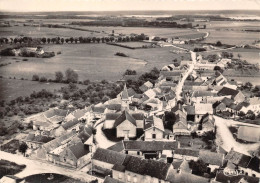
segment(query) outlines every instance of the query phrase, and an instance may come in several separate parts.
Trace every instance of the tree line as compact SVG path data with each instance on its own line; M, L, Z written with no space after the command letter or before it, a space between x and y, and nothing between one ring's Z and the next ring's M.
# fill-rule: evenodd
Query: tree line
M43 44L52 44L50 43L56 44L73 43L77 44L78 43L102 43L115 42L113 41L120 42L140 41L141 41L149 39L148 37L143 34L139 34L141 35L127 36L121 36L117 37L113 36L105 37L72 37L68 38L60 37L55 37L49 38L43 37L41 38L23 37L10 38L2 37L0 39L0 44L4 44L4 43L8 44L8 43L12 44L16 44L29 43L35 42Z

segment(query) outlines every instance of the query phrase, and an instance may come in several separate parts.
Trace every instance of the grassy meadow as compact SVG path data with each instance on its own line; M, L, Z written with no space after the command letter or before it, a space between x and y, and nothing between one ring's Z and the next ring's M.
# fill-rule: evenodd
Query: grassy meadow
M5 77L11 77L31 79L33 74L37 74L40 76L45 76L49 79L54 79L54 74L56 71L60 71L64 72L67 68L73 68L79 75L79 80L84 80L88 79L93 81L105 79L114 81L120 79L126 69L133 69L140 73L146 72L150 70L154 67L160 68L171 63L175 58L180 59L183 55L185 60L190 58L190 54L175 54L170 51L174 48L161 48L139 49L133 50L116 46L101 44L74 44L54 45L50 45L44 45L44 50L57 52L61 50L61 54L57 55L54 57L45 59L41 58L28 58L28 61L23 61L17 62L13 60L13 57L0 57L0 63L13 61L11 62L13 63L0 68L1 75ZM122 52L130 57L121 57L113 55L117 52Z

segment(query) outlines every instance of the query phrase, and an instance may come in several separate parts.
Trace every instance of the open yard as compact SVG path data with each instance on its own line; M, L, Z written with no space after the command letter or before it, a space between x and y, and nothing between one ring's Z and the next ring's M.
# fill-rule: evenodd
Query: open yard
M1 75L5 77L11 77L31 79L33 74L37 74L40 76L45 76L49 79L54 79L54 74L56 71L60 71L64 72L67 68L73 68L79 75L79 80L84 80L88 79L93 81L105 79L108 80L119 80L126 69L133 69L140 73L149 71L154 67L160 68L171 63L175 58L180 59L182 55L186 59L190 59L190 54L175 54L170 51L174 48L156 48L143 50L141 49L132 50L115 46L103 44L65 44L63 45L44 45L44 51L52 51L56 52L61 51L61 54L57 55L54 57L45 59L41 58L29 58L29 61L16 62L0 68ZM11 61L13 57L0 57L0 62L7 62ZM120 57L113 55L118 52L124 53L130 57Z

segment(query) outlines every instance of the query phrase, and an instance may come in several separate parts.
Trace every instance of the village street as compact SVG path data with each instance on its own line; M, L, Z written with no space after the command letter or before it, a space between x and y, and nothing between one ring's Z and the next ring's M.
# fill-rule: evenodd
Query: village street
M243 144L236 141L233 136L228 127L229 126L231 126L232 124L236 124L240 123L232 120L226 119L216 116L214 116L217 129L216 139L216 143L221 146L224 150L229 151L230 151L232 147L237 151L241 153L249 155L250 150L251 151L254 151L258 149L260 145L260 143L248 144ZM250 123L249 126L252 126ZM245 125L244 122L243 125ZM255 126L257 126L256 124Z
M96 179L96 177L92 177L86 173L79 170L75 170L69 169L65 167L57 166L47 163L35 160L32 160L22 156L22 155L13 154L1 151L0 152L0 159L1 159L17 163L18 164L22 164L26 165L26 168L21 172L15 175L20 178L24 178L31 175L45 173L55 173L64 175L77 179L88 182ZM102 178L101 180L100 178L100 182L103 182Z
M97 143L97 147L103 148L107 148L115 144L115 142L108 140L104 134L102 130L103 124L103 123L105 121L96 123L97 125L96 127L95 125L96 131L95 139Z
M178 102L182 97L181 96L182 90L184 83L187 78L191 73L193 70L196 63L196 53L191 51L190 52L191 54L192 64L190 64L188 69L184 74L181 80L178 84L176 88L176 98Z

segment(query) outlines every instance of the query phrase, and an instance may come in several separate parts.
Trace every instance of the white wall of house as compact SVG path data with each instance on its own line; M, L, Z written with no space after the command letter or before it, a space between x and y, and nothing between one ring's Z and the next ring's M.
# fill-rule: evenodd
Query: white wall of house
M115 120L105 120L103 127L103 129L113 129L114 127Z
M198 157L190 156L179 154L174 154L174 158L177 159L179 159L184 160L184 159L188 161L192 160L197 161L199 158Z
M165 133L157 128L153 128L153 127L151 128L146 130L144 134L145 135L144 138L145 136L145 141L161 140L164 138L163 134Z
M123 137L127 137L126 138L128 137L131 138L136 137L136 126L129 121L127 120L125 120L125 121L121 123L121 124L116 127L117 134L117 138Z
M97 160L93 159L92 160L92 164L96 166L101 167L105 169L111 170L114 165L112 164Z

